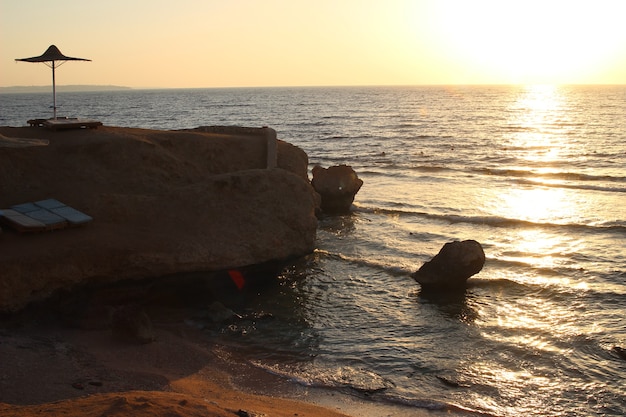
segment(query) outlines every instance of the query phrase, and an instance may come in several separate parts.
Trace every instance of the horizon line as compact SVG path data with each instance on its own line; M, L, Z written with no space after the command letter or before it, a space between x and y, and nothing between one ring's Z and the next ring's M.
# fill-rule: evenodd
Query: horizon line
M220 86L184 87L140 86L136 87L112 84L69 84L57 85L56 88L78 88L82 89L95 88L102 90L106 88L130 90L182 90L205 89L269 88L330 88L353 87L357 88L362 87L435 87L470 86L483 87L496 86L521 86L542 85L565 86L626 86L626 83L559 83L537 82L535 83L436 83L414 84L331 84L325 85L321 84L309 85L266 85ZM43 85L22 85L0 86L0 90L48 89L52 87L51 83Z

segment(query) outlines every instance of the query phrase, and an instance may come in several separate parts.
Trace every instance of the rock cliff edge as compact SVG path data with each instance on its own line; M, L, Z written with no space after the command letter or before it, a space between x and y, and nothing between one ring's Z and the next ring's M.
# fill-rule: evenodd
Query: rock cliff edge
M5 227L0 235L0 311L15 311L34 301L44 299L58 289L69 288L85 283L102 283L161 276L182 272L213 271L246 266L304 255L313 251L317 224L315 211L319 198L311 186L307 174L308 157L304 151L283 141L277 141L277 168L267 168L267 143L256 129L199 129L179 131L160 131L105 126L97 129L80 129L55 132L33 127L16 128L0 127L0 136L12 139L11 146L0 146L0 209L27 202L54 198L93 217L93 222L85 226L35 234L20 234Z

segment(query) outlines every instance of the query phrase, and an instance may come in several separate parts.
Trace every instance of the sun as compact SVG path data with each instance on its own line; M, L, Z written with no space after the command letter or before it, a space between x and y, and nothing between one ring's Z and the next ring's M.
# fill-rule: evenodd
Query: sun
M504 1L440 1L435 11L440 39L444 48L457 58L462 70L475 77L480 76L505 83L579 83L583 80L596 77L610 65L623 57L626 39L619 16L626 14L626 2L599 0L593 3L550 0Z

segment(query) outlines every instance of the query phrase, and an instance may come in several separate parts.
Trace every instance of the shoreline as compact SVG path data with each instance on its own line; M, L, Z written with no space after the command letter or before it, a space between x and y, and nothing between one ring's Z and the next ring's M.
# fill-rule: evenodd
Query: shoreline
M290 416L297 415L342 417L344 414L304 401L297 401L281 395L261 395L236 385L235 379L246 378L247 368L220 353L218 348L202 343L200 332L182 323L155 323L156 340L148 344L130 344L114 340L109 329L86 330L69 328L56 324L31 322L31 318L22 323L0 322L0 361L2 368L0 380L0 412L3 416L70 415L92 416L99 415L104 407L121 412L142 410L146 415L159 415L167 410L172 416L227 416L242 410L254 415Z
M154 320L156 340L148 344L125 343L113 339L110 329L89 329L71 328L52 319L30 314L0 319L0 413L4 416L60 416L64 415L101 416L104 409L117 413L131 412L139 416L229 416L233 415L284 416L372 417L382 415L400 417L434 415L431 410L372 402L331 389L306 387L284 377L274 375L248 362L240 352L231 352L229 346L213 343L203 332L184 323L185 311L165 310L161 314L169 318Z
M249 147L249 138L201 131L163 131L106 127L54 133L40 128L0 128L0 138L6 142L0 153L7 163L2 173L7 189L0 207L52 196L93 215L94 223L82 228L26 236L9 232L1 235L5 247L1 277L5 288L0 318L0 413L4 416L104 415L103 409L118 413L158 416L233 415L242 409L250 415L293 416L409 416L431 415L429 410L376 403L329 388L309 387L255 367L245 355L227 354L229 347L213 343L210 338L185 323L192 309L190 298L205 310L211 301L220 301L225 293L211 280L170 280L173 276L201 270L222 270L234 265L258 265L260 260L285 259L307 252L313 244L317 223L314 196L308 182L306 153L291 145L279 142L278 169L267 169L268 156L264 146ZM121 342L112 338L110 308L153 304L148 316L157 339L145 344ZM269 207L260 214L255 205L241 204L255 198ZM140 161L141 172L131 161ZM248 243L241 246L242 235Z

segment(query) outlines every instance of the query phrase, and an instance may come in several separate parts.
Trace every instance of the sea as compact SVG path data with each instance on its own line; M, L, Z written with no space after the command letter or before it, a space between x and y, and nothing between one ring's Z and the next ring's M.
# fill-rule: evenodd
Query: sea
M252 319L214 325L190 318L190 324L205 328L207 339L240 353L255 368L308 390L324 390L386 407L380 415L410 415L430 409L435 415L449 413L497 416L626 416L626 347L626 86L518 86L418 86L174 89L58 93L59 115L98 119L106 125L162 129L179 129L216 125L275 128L279 137L305 150L312 166L350 165L364 183L349 214L320 217L315 252L288 265L274 283L244 296L236 294L224 306L238 313L263 312ZM470 239L480 242L487 258L482 271L469 279L467 289L458 293L426 292L409 276L448 242ZM51 116L51 94L0 94L0 125L25 126L27 119Z

